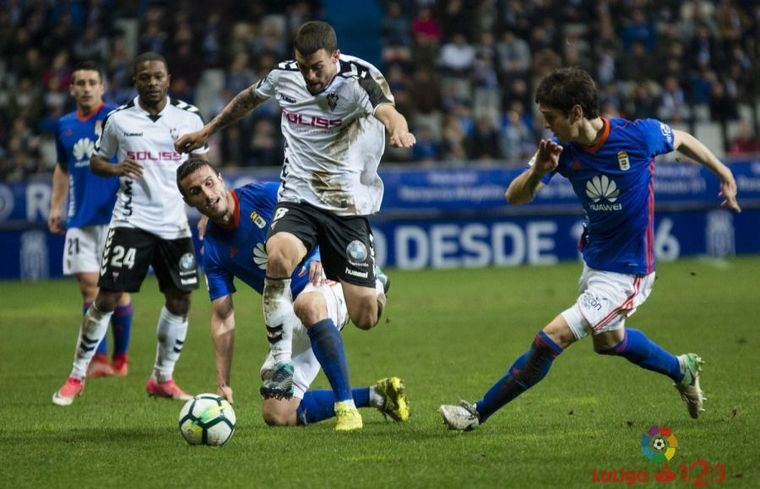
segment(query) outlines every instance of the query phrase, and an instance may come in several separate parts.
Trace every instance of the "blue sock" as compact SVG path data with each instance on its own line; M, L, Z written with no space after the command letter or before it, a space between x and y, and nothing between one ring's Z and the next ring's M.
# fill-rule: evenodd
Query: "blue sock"
M347 361L341 335L332 320L328 318L315 324L307 329L312 349L324 372L335 394L335 399L341 402L352 398Z
M535 337L530 349L518 358L511 367L506 375L497 382L484 396L480 401L476 402L476 408L480 416L480 423L485 422L492 414L526 390L540 381L548 372L553 361L563 350L541 330Z
M335 398L333 392L329 390L317 390L315 391L307 391L297 409L297 415L298 423L304 425L321 421L329 418L334 417L334 408ZM369 399L369 387L355 388L352 391L355 404L358 408L370 406Z
M107 340L107 336L104 336L102 340L98 345L94 354L100 357L98 358L102 358L102 356L107 356L108 346ZM92 302L86 300L83 304L83 316L87 311L91 306Z
M677 357L665 350L657 344L650 340L642 331L632 328L626 328L624 337L622 341L610 349L599 351L600 354L621 356L633 363L643 368L669 376L675 382L680 382L683 378L683 374Z
M114 349L113 354L114 358L127 354L131 336L131 327L133 315L133 309L131 302L126 305L118 305L112 316L111 321L112 329L114 337Z

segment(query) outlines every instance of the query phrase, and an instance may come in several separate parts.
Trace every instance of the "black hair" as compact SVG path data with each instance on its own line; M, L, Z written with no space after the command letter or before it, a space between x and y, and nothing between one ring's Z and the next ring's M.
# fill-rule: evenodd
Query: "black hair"
M150 51L148 52L142 53L135 57L133 61L133 77L137 74L138 67L141 63L153 61L158 61L163 63L168 73L168 64L164 56L160 54L155 52Z
M102 69L100 65L94 61L89 60L85 60L77 63L74 67L72 71L72 75L77 71L93 71L97 72L101 83L104 81L104 74Z
M212 169L218 177L221 174L218 168L209 161L201 157L191 155L188 159L179 166L176 171L176 183L181 194L185 197L185 192L180 183L181 181L201 168L206 166Z
M584 118L591 119L598 117L598 91L594 81L588 73L582 69L577 67L555 69L541 80L537 89L535 102L560 110L567 116L575 105L579 105L583 111Z
M337 50L337 37L335 31L331 25L322 21L309 21L300 26L297 32L294 43L294 47L302 56L308 56L323 48L330 55Z

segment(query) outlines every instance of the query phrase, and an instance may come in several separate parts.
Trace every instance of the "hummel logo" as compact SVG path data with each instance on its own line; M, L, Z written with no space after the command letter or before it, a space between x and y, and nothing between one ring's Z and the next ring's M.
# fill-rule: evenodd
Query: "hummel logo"
M281 93L278 93L278 97L282 100L291 103L296 103L296 100L288 96Z
M125 137L142 137L143 135L143 133L142 132L136 133L125 132L123 133Z

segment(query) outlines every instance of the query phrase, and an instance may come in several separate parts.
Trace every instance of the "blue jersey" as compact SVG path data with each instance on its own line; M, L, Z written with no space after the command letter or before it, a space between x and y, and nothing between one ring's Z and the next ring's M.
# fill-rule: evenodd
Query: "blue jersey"
M232 277L237 277L261 294L264 286L267 258L265 244L270 222L276 206L279 183L269 182L265 183L252 183L230 191L235 202L234 222L230 230L209 221L204 242L203 264L207 278L210 299L213 300L236 292ZM309 282L309 273L299 277L298 270L292 276L291 289L294 298ZM316 247L304 259L307 267L309 261L320 258Z
M569 179L586 212L585 228L580 244L584 260L590 268L626 274L643 275L654 272L654 190L655 156L674 151L674 136L671 127L657 120L649 119L630 121L623 119L603 119L604 126L602 139L593 147L585 147L573 142L564 144L557 169L545 177L543 181L548 182L555 172Z
M110 221L119 183L118 177L100 177L90 172L90 158L94 151L95 143L101 135L104 118L115 107L103 105L86 117L75 111L61 117L57 122L55 134L58 164L69 174L69 190L67 220L67 227L79 228L88 226L108 224Z

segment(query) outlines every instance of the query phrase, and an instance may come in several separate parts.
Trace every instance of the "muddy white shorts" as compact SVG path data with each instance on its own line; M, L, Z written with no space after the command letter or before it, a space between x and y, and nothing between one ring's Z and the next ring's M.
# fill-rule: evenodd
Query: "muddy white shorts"
M648 275L632 275L596 270L585 265L579 281L579 296L575 305L561 313L563 317L568 323L577 340L589 334L594 335L618 329L624 326L626 318L632 315L636 310L648 297L653 287L655 276L654 272Z

